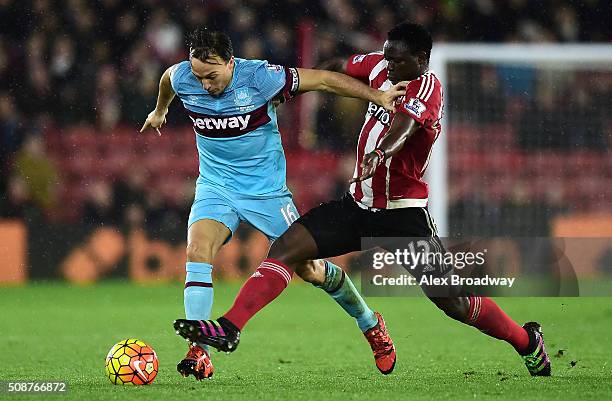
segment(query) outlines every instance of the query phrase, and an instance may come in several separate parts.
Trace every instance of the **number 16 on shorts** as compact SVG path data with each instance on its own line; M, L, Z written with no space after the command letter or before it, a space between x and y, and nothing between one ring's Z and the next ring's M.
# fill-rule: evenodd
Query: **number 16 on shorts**
M287 226L289 226L295 221L298 219L299 215L292 201L281 208L280 211L284 219L287 224Z

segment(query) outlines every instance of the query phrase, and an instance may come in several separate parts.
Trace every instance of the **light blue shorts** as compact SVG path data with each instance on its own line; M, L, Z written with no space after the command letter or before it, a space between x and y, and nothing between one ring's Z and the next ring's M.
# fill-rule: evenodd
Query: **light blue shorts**
M208 219L217 221L225 225L232 232L225 242L229 241L241 221L247 222L267 236L269 240L273 241L280 237L299 216L298 212L293 202L291 193L287 191L276 196L266 197L250 197L234 193L203 183L197 183L195 197L188 220L188 227L199 220Z

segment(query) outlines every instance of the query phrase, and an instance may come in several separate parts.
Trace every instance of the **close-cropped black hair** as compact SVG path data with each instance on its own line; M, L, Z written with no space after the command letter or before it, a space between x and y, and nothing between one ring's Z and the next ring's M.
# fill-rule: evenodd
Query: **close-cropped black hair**
M388 33L388 41L402 41L410 50L413 54L418 51L424 51L429 58L432 47L432 39L430 33L421 25L407 22L403 22L392 28Z
M217 55L226 62L230 60L233 55L233 47L230 39L224 32L208 30L206 27L200 26L193 31L189 36L188 41L190 56L198 59L204 61L212 56Z

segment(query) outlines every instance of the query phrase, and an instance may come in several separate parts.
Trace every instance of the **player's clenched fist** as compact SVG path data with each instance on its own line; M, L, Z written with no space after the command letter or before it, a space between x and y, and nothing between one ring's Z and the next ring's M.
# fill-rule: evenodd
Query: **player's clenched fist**
M161 133L159 129L166 121L166 115L167 111L159 113L156 109L148 114L147 118L142 127L140 131L141 132L145 131L148 128L154 128L157 132L157 134L161 136Z

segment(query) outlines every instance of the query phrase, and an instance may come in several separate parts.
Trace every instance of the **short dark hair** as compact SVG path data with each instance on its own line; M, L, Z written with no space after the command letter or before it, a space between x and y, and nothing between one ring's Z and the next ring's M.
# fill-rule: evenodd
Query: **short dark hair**
M190 56L198 59L204 61L212 56L217 55L226 62L230 60L233 55L233 49L230 37L223 32L210 30L203 26L199 26L189 35L188 42Z
M407 22L403 22L392 28L388 33L388 41L402 41L410 50L413 54L418 51L424 51L429 58L432 47L432 39L430 33L421 25Z

